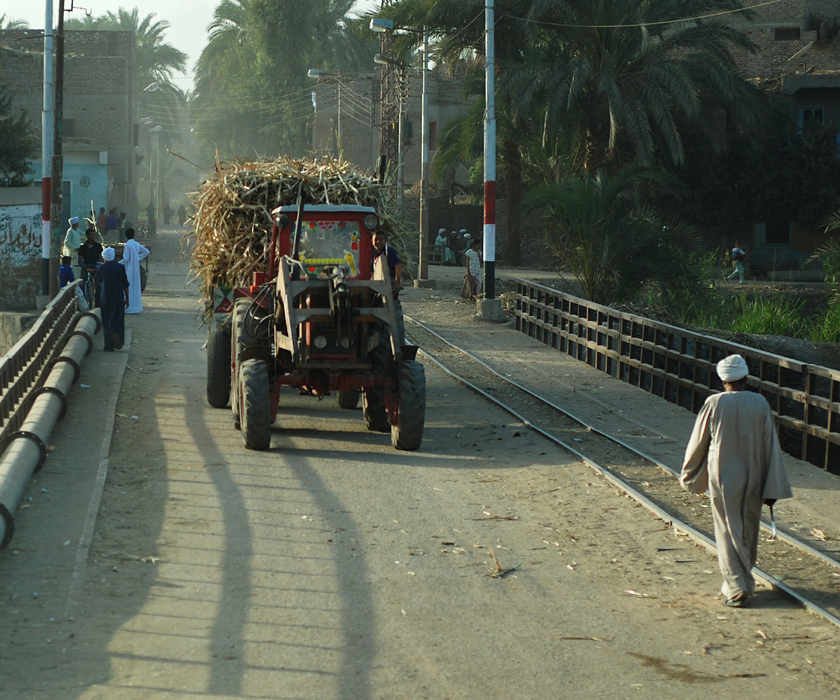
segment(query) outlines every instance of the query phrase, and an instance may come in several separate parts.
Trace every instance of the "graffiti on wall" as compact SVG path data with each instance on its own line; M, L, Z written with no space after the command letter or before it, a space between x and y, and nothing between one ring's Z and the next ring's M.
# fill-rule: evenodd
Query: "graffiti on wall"
M36 258L41 258L41 245L42 223L40 206L36 205L0 206L0 264L7 266L22 267L28 265Z

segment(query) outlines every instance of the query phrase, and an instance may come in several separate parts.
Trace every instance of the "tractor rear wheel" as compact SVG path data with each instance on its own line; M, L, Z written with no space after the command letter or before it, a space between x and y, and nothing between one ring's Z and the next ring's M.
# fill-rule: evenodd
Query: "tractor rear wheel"
M240 298L235 301L231 316L230 351L231 365L233 369L230 377L231 383L230 397L235 429L241 430L239 384L239 372L242 362L241 357L245 350L257 343L249 331L246 322L246 315L251 305L252 301L246 298Z
M207 346L207 401L212 408L223 408L227 406L230 397L231 383L231 344L229 324L224 323L210 331Z
M243 440L246 448L254 450L264 450L270 447L272 426L270 386L268 369L265 363L260 360L250 359L243 362L239 368L240 419Z
M354 389L349 390L339 390L337 393L338 406L343 409L350 410L357 409L359 402L359 391Z
M398 377L399 387L398 413L396 424L391 426L392 446L399 450L417 450L421 443L424 429L425 417L426 391L425 374L423 365L415 361L405 361L400 364Z

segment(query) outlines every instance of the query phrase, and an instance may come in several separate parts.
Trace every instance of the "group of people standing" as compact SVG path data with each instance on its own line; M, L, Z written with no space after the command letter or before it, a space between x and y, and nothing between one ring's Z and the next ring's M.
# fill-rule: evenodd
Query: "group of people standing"
M443 265L463 265L465 252L470 248L471 237L467 230L462 228L459 232L452 231L448 233L445 228L440 228L434 242L434 246L441 248L442 260Z
M60 275L61 287L76 279L70 263L72 258L77 255L83 280L93 273L96 284L96 304L101 310L105 351L119 350L123 347L125 332L124 314L137 314L143 311L141 285L140 262L150 254L150 250L135 240L134 228L125 228L124 235L126 240L120 262L116 261L116 249L110 246L104 247L96 238L96 229L91 227L86 230L86 239L83 244L78 229L79 217L72 217L69 221L70 226L64 238Z

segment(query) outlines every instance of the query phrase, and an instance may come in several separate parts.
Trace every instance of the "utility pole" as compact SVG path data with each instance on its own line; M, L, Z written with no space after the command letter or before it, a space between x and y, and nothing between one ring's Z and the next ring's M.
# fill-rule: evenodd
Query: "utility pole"
M420 224L418 266L418 278L415 282L415 286L428 287L434 287L434 283L428 283L428 260L427 245L429 240L428 221L428 188L429 172L428 95L428 28L424 26L423 33L422 93L421 112L421 137L422 143L420 212L419 213Z
M62 222L63 163L62 146L63 92L64 68L64 24L65 0L59 0L57 30L55 36L55 92L54 105L55 109L53 150L51 171L52 181L50 228L49 296L56 297L59 287L59 271Z
M484 248L484 298L479 303L479 316L488 320L497 321L506 320L501 308L501 301L495 298L495 276L496 190L496 136L494 72L495 68L494 45L494 0L486 0L485 13L486 68L485 77L485 101L486 105L484 125L484 225L483 230Z
M54 131L53 74L54 41L53 28L53 0L46 0L44 43L43 103L42 118L42 149L41 153L42 169L42 273L41 295L50 296L50 269L51 195L52 191L51 178L52 152Z

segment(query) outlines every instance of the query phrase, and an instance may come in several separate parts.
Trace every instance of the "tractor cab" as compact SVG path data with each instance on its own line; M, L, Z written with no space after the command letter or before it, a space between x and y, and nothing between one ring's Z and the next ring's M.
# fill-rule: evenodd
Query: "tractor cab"
M272 211L274 223L269 269L275 270L278 261L285 256L300 262L300 274L309 280L331 276L340 270L346 279L368 280L371 276L372 235L379 223L379 219L372 207L348 205L310 205L303 207L302 221L298 227L298 206L281 206Z

